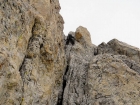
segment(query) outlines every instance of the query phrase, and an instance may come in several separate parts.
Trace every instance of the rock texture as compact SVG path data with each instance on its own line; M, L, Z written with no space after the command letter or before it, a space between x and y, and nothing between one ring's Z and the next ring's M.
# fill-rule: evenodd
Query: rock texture
M89 63L91 59L94 55L94 47L91 42L90 35L86 28L85 28L81 26L79 27L78 27L75 33L75 45L72 46L71 44L67 45L66 48L67 67L67 70L64 76L64 80L65 84L63 98L63 105L86 105L86 98L88 94L86 94L87 88L87 76L89 65Z
M60 91L62 83L62 78L65 67L64 39L63 30L63 26L64 22L62 17L59 13L60 9L59 0L0 0L0 105L56 105L58 98L58 92Z
M1 0L0 3L0 105L140 105L140 49L134 47L127 44L116 39L111 40L107 44L103 42L100 45L96 46L91 42L90 34L86 28L81 26L78 27L75 32L70 32L71 37L67 38L68 37L63 35L63 26L64 22L62 17L59 13L60 9L59 0ZM69 43L66 44L67 40Z
M114 39L107 43L107 44L103 42L98 46L97 47L91 43L90 35L86 28L85 28L81 26L77 28L75 33L70 32L75 38L75 42L77 42L73 46L70 44L66 46L67 64L67 69L63 81L65 85L63 89L63 96L62 100L63 105L139 105L140 101L140 74L139 49L131 46L116 39Z
M107 44L103 42L104 43L101 43L98 47L98 54L110 53L115 54L125 55L130 58L136 61L136 62L140 62L140 49L137 48L127 44L123 42L116 40L118 39L114 39L110 41L107 43Z
M139 84L140 79L140 75L131 68L129 68L125 62L121 59L123 57L118 55L102 54L104 55L98 55L90 62L90 66L88 72L88 98L89 103L88 104L92 103L94 105L139 105L140 101L140 82Z

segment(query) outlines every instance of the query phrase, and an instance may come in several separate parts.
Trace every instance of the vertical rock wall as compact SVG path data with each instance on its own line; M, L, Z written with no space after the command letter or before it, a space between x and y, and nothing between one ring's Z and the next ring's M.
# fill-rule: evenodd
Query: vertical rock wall
M65 65L64 43L63 28L64 23L63 19L59 13L60 7L58 0L1 0L0 3L0 62L0 105L55 105L57 101L58 93L60 89L62 82L62 77Z
M94 47L95 47L91 42L90 34L86 28L81 26L79 26L76 30L76 31L73 35L75 39L75 43L73 46L70 42L67 46L66 44L66 51L67 65L67 69L65 72L63 83L64 87L63 90L62 105L87 105L88 100L87 99L88 94L87 91L87 80L89 65L89 63L94 56Z
M75 33L71 33L75 38L75 43L73 46L70 42L66 47L67 69L64 76L63 81L64 88L63 89L63 95L61 105L139 105L140 101L140 72L139 53L139 49L117 40L116 39L112 40L108 43L107 44L103 43L96 47L96 46L91 43L90 35L86 28L80 26L80 27L77 28ZM67 40L69 40L68 37Z
M59 0L1 0L0 3L0 105L139 105L140 101L140 50L127 44L120 41L114 39L107 43L103 43L98 46L93 45L91 42L90 34L87 29L81 26L76 29L76 32L70 32L71 36L67 37L63 35L63 26L64 22L63 19L59 13L60 9Z

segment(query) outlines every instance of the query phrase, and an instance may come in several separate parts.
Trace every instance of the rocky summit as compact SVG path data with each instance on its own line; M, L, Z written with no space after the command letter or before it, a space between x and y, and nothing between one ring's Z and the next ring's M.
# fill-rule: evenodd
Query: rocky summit
M112 40L107 43L104 42L97 46L92 44L90 34L86 28L82 26L78 27L75 32L70 32L67 36L63 34L63 26L64 22L63 18L59 13L61 8L58 0L0 0L0 105L140 105L140 49L115 39Z

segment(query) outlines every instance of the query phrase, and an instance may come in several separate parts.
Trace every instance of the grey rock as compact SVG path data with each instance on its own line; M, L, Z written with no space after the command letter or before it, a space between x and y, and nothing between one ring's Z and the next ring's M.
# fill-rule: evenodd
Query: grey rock
M129 55L135 54L133 52L129 52L131 48L132 49L139 51L139 49L128 45L115 39L106 44L105 42L101 43L97 48L96 46L91 44L86 36L91 36L86 34L89 32L84 33L85 29L85 28L81 27L79 30L81 31L74 34L80 35L79 39L76 38L77 36L76 37L75 35L76 41L75 45L66 45L66 50L67 68L64 75L63 82L63 93L61 98L62 100L61 104L64 105L139 105L140 101L139 100L139 93L140 83L139 85L140 78L139 73L140 75L140 65L138 60L133 58L134 57ZM125 50L130 53L124 53ZM116 50L118 50L120 46L120 51Z
M74 43L66 43L67 40L71 40L63 34L63 26L64 22L63 18L59 13L61 8L58 0L1 0L0 3L0 105L139 105L140 101L140 50L137 48L129 45L116 39L111 40L107 43L102 43L96 47L93 43L92 45L90 34L88 30L85 27L81 26L78 27L75 32L69 32L72 36Z
M110 41L106 44L104 43L102 43L97 47L98 53L99 54L103 53L101 54L108 53L114 54L117 55L115 54L121 55L125 55L131 59L135 60L136 62L140 62L140 50L137 48L127 44L123 42L116 40L118 39L114 39Z

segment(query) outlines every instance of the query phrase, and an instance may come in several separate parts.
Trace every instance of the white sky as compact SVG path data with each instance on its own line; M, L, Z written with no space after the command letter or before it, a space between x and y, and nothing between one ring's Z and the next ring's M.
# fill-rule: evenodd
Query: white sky
M65 22L64 27L64 32L66 36L70 31L74 31L75 33L76 28L81 25L87 28L91 35L92 41L93 44L97 45L101 43L102 42L106 42L106 43L112 39L115 38L121 41L125 42L129 44L140 48L140 0L59 0L61 6L61 10L60 12L63 17Z

